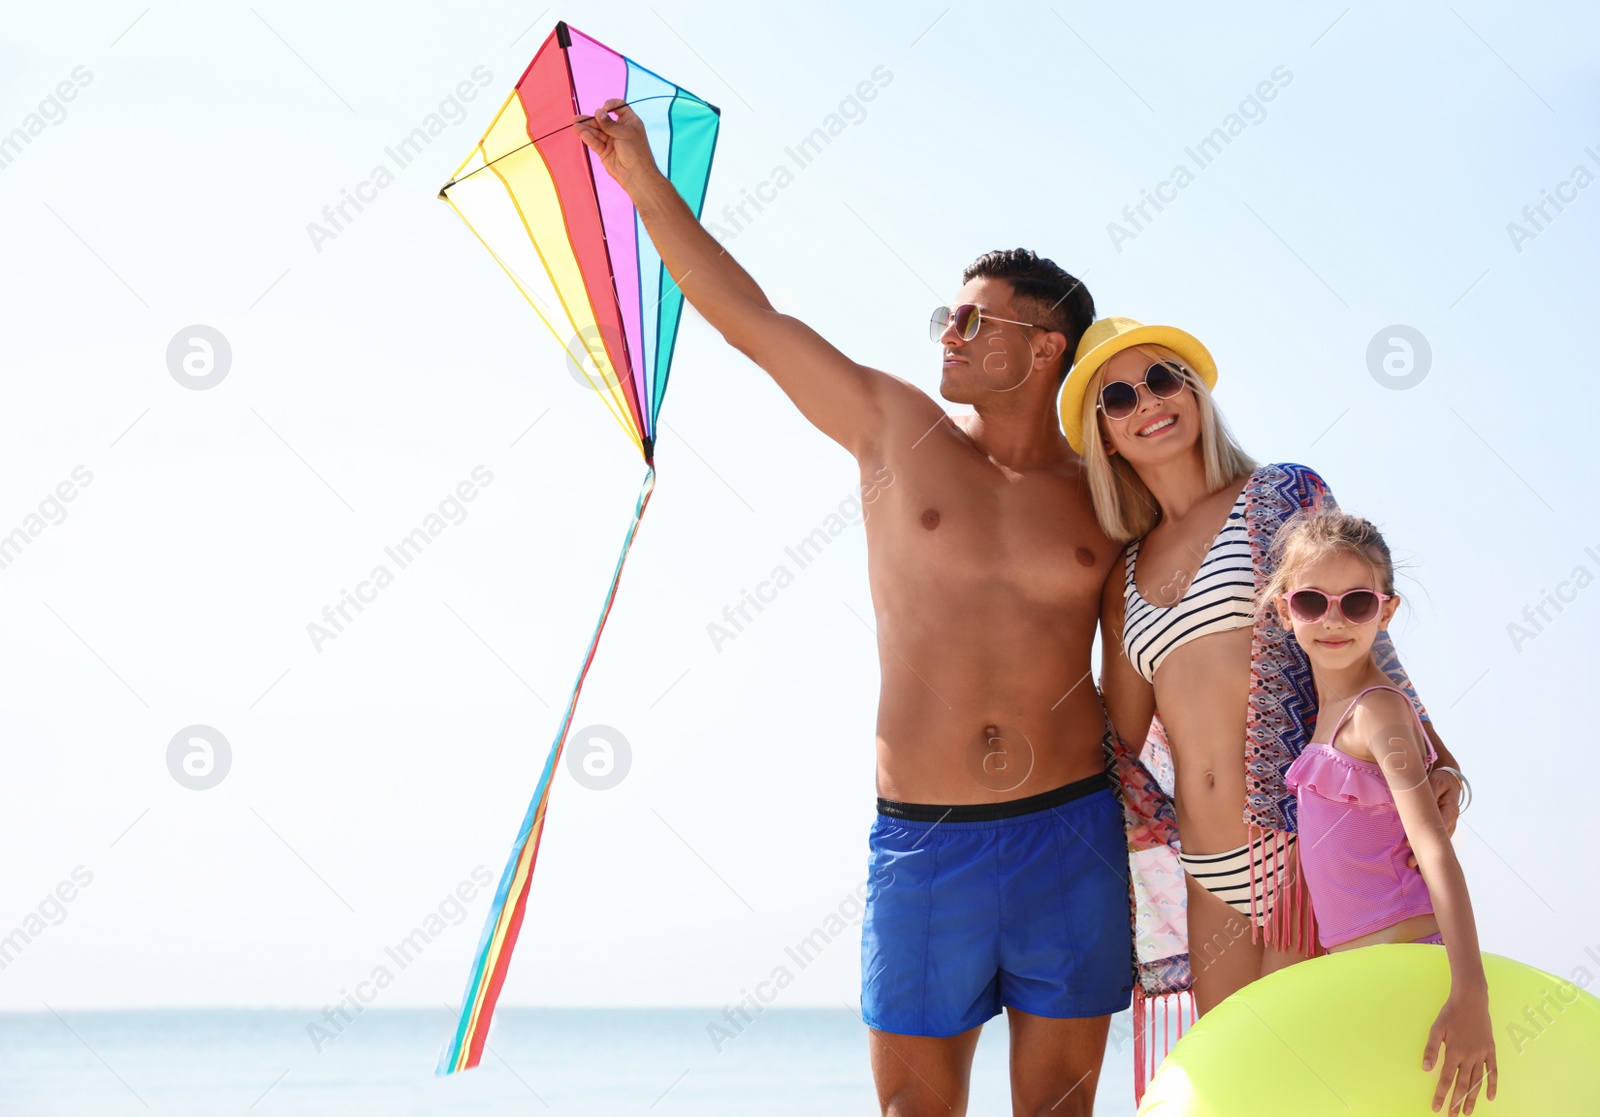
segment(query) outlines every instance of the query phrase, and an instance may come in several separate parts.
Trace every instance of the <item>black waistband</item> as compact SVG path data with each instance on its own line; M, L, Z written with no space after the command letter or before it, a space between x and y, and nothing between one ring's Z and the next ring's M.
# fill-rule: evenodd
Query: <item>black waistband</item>
M1083 797L1110 786L1107 773L1101 772L1055 789L1021 799L989 804L968 804L948 806L905 803L878 798L877 805L878 813L894 818L922 822L980 822L995 821L1053 808Z

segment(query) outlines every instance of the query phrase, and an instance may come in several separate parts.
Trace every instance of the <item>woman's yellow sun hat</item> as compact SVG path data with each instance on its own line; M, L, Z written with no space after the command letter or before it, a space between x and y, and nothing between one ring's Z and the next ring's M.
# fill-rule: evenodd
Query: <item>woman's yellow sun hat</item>
M1085 331L1077 348L1074 364L1062 387L1059 399L1060 420L1065 434L1074 451L1081 455L1084 450L1082 419L1085 395L1092 377L1112 356L1126 349L1141 345L1158 345L1175 353L1202 379L1208 390L1214 388L1217 377L1215 361L1204 345L1189 333L1175 327L1160 325L1145 325L1131 318L1111 316L1099 319Z

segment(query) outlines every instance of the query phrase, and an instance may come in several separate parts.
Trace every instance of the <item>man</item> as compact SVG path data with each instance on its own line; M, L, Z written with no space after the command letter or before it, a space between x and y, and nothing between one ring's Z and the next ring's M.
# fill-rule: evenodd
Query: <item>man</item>
M906 380L854 363L802 323L775 310L751 277L716 244L656 167L641 121L619 100L575 125L635 205L670 274L707 322L773 378L811 423L851 453L878 494L865 527L882 674L876 744L879 815L870 841L872 873L863 937L863 1018L872 1030L872 1069L884 1114L962 1114L966 1109L971 1062L981 1023L1007 1008L1015 1113L1090 1114L1111 1014L1128 1005L1132 978L1128 867L1121 812L1106 777L1105 722L1089 664L1102 587L1118 550L1097 526L1080 463L1057 425L1056 397L1081 335L1095 313L1087 290L1059 267L1022 250L986 254L967 269L954 312L944 313L941 395L976 412L957 419Z

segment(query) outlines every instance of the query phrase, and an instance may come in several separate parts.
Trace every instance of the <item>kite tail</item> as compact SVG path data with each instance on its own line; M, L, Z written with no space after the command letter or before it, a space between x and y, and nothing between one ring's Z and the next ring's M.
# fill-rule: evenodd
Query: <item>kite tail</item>
M616 594L622 569L655 483L655 472L652 462L642 485L635 510L597 623L565 711L497 889L478 945L456 1032L442 1054L435 1074L444 1075L478 1066L498 996L501 991L524 916L531 878L538 850L553 777L563 751L583 685Z

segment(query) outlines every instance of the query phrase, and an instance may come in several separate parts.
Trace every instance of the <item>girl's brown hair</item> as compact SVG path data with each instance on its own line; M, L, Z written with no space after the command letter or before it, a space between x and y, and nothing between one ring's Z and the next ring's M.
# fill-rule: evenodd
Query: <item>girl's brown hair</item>
M1376 575L1381 593L1394 594L1394 565L1390 549L1378 528L1369 521L1330 505L1294 516L1281 528L1273 544L1273 551L1277 559L1276 569L1264 587L1258 605L1259 612L1270 612L1276 599L1287 592L1306 568L1331 554L1348 554L1368 563Z

